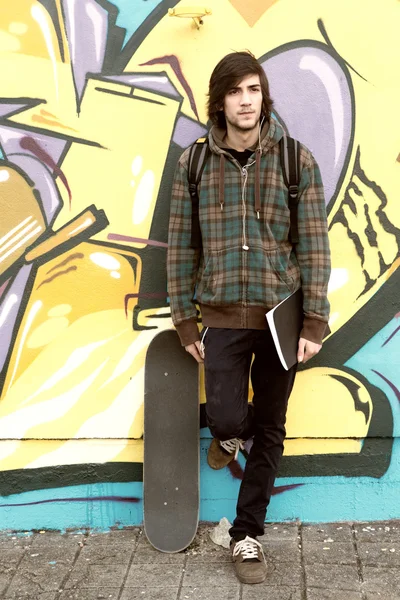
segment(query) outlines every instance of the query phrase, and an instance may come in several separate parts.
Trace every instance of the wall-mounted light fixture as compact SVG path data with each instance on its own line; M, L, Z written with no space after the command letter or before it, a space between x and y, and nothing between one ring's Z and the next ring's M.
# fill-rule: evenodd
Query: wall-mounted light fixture
M203 6L202 7L194 6L180 6L182 7L170 8L168 11L169 16L174 17L187 18L191 18L195 24L196 28L200 30L200 27L203 23L203 17L206 16L211 15L212 13L211 9Z

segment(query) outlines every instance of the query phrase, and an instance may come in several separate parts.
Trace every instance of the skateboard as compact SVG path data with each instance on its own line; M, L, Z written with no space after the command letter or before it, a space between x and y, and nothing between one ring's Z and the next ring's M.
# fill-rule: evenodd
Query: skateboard
M145 363L144 420L144 466L143 475L144 493L144 529L149 542L158 550L171 553L182 551L192 542L197 530L199 511L199 375L198 362L181 346L178 334L173 330L167 330L156 335L149 345Z

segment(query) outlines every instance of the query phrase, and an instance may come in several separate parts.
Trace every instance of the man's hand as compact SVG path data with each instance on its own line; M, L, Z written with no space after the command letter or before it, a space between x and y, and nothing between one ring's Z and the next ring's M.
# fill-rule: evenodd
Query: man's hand
M304 363L317 354L321 350L322 345L309 341L301 337L299 340L298 346L297 359L299 363L303 362Z
M191 354L196 360L199 364L204 362L200 349L200 341L195 341L197 342L185 346L185 350Z

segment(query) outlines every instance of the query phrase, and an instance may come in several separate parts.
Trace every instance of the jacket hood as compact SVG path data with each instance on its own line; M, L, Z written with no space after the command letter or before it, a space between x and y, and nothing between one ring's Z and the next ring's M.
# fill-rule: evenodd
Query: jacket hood
M275 118L271 116L270 121L263 124L260 134L262 154L265 154L272 147L277 144L284 135L284 131L282 127ZM229 147L224 140L226 134L226 130L213 126L209 133L209 142L210 148L214 153L221 154L221 151L229 150ZM258 146L258 140L254 145L248 148L255 151Z
M263 125L260 134L261 148L261 152L258 151L258 141L249 149L255 151L255 160L251 164L255 164L255 189L254 206L258 219L261 211L260 169L261 156L265 154L274 146L279 143L284 134L283 129L276 119L271 116L270 121ZM225 153L229 151L229 147L224 140L227 131L213 126L209 134L209 147L212 152L220 156L220 160L218 184L218 197L222 212L224 208L224 190L225 168Z

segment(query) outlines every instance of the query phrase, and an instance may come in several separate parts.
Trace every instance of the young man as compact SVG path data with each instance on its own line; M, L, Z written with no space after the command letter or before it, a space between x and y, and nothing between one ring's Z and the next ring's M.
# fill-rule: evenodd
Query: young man
M191 248L191 220L192 204L188 189L188 148L181 156L175 174L171 204L168 258L168 285L173 321L182 343L198 362L205 364L206 411L209 428L214 437L208 453L208 464L215 469L223 468L235 457L245 440L254 437L238 498L236 518L230 531L232 554L238 578L245 583L260 583L266 578L266 567L261 545L256 538L263 533L266 512L283 449L287 403L295 379L296 365L287 371L281 366L267 324L265 313L302 285L304 318L298 346L298 362L305 362L320 350L328 318L327 288L330 271L330 259L323 188L319 169L309 150L301 145L298 220L299 241L293 247L289 240L290 220L287 188L284 182L280 159L279 141L284 134L282 127L271 115L272 102L267 79L261 66L249 52L239 52L226 55L213 70L209 87L208 115L212 125L209 135L210 153L199 186L199 214L202 248ZM204 329L201 341L197 325L196 302L200 307ZM249 374L254 394L252 403L248 403Z

